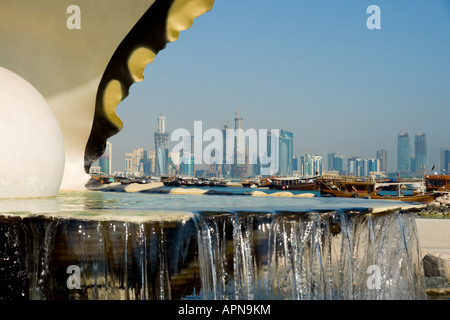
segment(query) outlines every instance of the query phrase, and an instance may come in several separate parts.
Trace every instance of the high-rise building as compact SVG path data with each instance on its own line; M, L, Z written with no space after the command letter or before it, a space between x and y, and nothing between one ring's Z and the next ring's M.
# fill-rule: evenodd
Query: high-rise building
M259 150L260 154L258 159L263 158L264 160L259 162L260 174L264 176L269 176L278 174L279 170L279 133L275 133L270 130L267 133L266 150Z
M372 172L378 172L380 167L380 161L381 160L372 158L366 159L361 158L356 156L352 156L354 157L351 157L347 160L348 172L349 175L353 175L363 177L369 176Z
M330 171L335 171L334 166L334 159L336 155L336 154L332 152L327 155L327 170Z
M342 172L343 170L343 162L344 164L343 156L341 155L337 155L334 153L330 153L327 155L328 165L327 164L328 171L333 171Z
M154 150L153 150L149 151L147 151L147 158L148 170L148 174L146 175L150 176L154 174L155 172L156 153Z
M365 166L366 168L365 176L371 175L369 174L373 172L378 172L380 171L381 163L380 159L376 159L372 158L370 159L366 159L366 160L367 165Z
M364 174L364 163L363 159L357 156L353 156L347 159L347 166L348 174L350 175L359 176L363 176Z
M415 172L417 176L423 177L426 173L428 165L427 160L427 146L425 133L421 132L417 132L415 136Z
M397 164L398 173L403 176L409 176L411 172L411 150L410 141L408 133L403 130L398 135L397 153L398 155L398 166Z
M293 133L285 130L281 130L279 140L279 175L284 176L288 176L292 175L293 167Z
M292 161L293 165L292 170L294 171L298 171L299 164L298 166L298 164L299 160L297 156L293 156L293 161L292 159L293 163Z
M186 176L194 176L194 152L193 148L194 144L193 142L194 138L193 136L186 136L185 138L184 136L185 145L183 149L180 151L179 159L180 157L180 174Z
M440 170L442 174L450 174L450 170L449 172L450 166L450 148L442 148L441 146L440 151Z
M413 173L413 176L416 172L416 157L415 155L411 155L410 160L410 171L412 175Z
M242 126L243 119L239 115L239 111L240 110L236 109L235 116L235 132L234 155L234 162L231 166L232 176L236 178L243 178L247 177L248 173L248 164L246 160L245 147L245 143L243 135L243 124Z
M99 157L98 162L97 164L99 168L98 170L99 172L97 173L103 173L107 175L111 175L111 171L112 165L111 167L112 161L112 146L110 142L106 142L106 147L104 152L100 158Z
M311 177L319 175L322 175L323 171L323 156L314 155L310 155L305 152L305 155L300 157L300 170L301 176L306 177Z
M155 176L168 175L169 157L169 133L165 131L165 122L166 118L161 115L158 119L158 125L157 130L154 134L155 144Z
M231 171L231 164L227 162L227 131L229 128L228 122L223 128L222 130L223 148L222 167L222 173L223 177L230 177L232 172Z
M147 152L142 148L138 148L133 150L133 152L125 154L125 172L127 176L133 176L137 177L150 176L151 174L151 162Z
M387 151L385 150L380 150L376 152L376 157L380 162L379 170L377 171L387 171Z

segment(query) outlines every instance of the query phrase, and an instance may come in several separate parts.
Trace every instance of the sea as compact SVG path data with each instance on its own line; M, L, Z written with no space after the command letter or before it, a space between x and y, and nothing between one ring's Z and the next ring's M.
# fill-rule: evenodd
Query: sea
M0 212L6 213L10 212L35 213L52 213L69 214L75 212L79 214L96 212L100 215L102 211L115 212L123 214L134 212L157 211L187 211L194 212L207 210L234 211L244 210L261 211L293 210L298 211L329 210L356 208L366 208L381 207L404 206L404 202L388 200L373 200L369 199L324 197L317 191L306 191L294 190L287 192L278 190L236 187L204 187L192 188L188 187L182 188L183 193L169 193L181 189L172 187L163 187L141 192L107 191L93 191L89 190L77 192L73 191L61 191L54 197L30 199L0 199Z

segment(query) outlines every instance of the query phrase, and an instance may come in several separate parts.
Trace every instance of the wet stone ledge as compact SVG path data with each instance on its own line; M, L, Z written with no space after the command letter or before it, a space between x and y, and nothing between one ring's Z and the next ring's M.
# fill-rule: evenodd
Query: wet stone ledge
M427 295L432 296L450 296L450 255L434 254L428 253L423 257L422 261L424 268L424 272L426 288Z

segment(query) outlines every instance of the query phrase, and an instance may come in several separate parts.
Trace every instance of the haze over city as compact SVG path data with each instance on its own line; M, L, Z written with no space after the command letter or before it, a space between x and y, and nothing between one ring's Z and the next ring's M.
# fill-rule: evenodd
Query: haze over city
M170 132L178 128L185 128L192 132L195 120L202 120L204 128L221 128L228 122L232 128L235 109L239 108L244 128L283 129L294 133L294 155L299 156L305 152L326 155L331 152L348 156L375 157L377 150L388 150L388 172L397 170L397 136L404 128L412 139L421 130L427 137L429 169L439 162L439 148L450 146L449 116L450 32L450 5L448 1L419 2L399 1L317 1L223 0L215 2L212 11L196 19L192 28L180 33L179 40L168 45L145 70L145 81L132 85L129 96L115 110L124 122L124 129L108 140L113 144L112 171L123 171L125 153L140 147L154 151L154 133L157 127L157 116L166 116L166 130ZM372 4L379 5L381 29L368 29L366 22L371 15L365 11Z

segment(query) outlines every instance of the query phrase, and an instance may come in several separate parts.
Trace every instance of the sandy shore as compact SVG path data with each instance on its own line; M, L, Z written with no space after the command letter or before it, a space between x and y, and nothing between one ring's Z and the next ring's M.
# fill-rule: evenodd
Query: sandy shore
M421 247L423 250L447 252L450 256L450 219L435 219L417 218L416 221Z
M448 282L450 282L450 219L433 219L417 218L416 220L422 257L424 257L429 254L442 259L445 263L446 267L442 267L447 270L444 274Z

